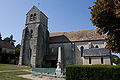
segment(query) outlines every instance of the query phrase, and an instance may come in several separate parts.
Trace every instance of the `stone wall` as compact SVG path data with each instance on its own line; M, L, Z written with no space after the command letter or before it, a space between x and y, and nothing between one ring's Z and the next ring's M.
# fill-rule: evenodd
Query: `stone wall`
M83 57L83 65L107 65L111 65L110 58L111 57L107 56L105 57ZM89 64L89 58L91 58L91 64ZM101 58L103 58L103 64L101 62Z
M26 17L26 22L25 26L26 25L24 30L23 31L22 39L21 44L21 48L19 61L19 65L25 64L23 65L28 65L32 64L33 67L43 67L41 66L43 59L44 55L46 55L46 54L48 50L47 51L48 47L47 49L48 45L47 47L49 33L47 29L48 29L47 25L48 23L48 19L46 15L43 14L45 13L42 13L39 9L34 6L33 7L27 14Z
M74 59L73 61L74 57L72 50L72 44L70 43L57 43L55 44L50 44L50 49L53 49L54 52L52 53L57 55L58 53L58 47L61 46L63 47L63 54L62 52L63 56L63 67L66 67L68 65L73 65L74 63L73 64ZM51 52L50 54L52 54Z
M74 60L74 64L77 65L83 65L84 61L83 63L83 58L81 56L81 48L83 45L84 49L89 49L90 48L89 44L90 42L88 41L84 42L75 42L75 51L74 56L75 56ZM91 45L92 48L96 48L94 47L98 46L98 48L104 48L105 46L104 42L106 41L91 41Z
M64 47L63 56L63 61L64 67L68 65L74 65L72 64L77 65L84 65L85 62L83 61L84 59L85 58L81 57L81 48L83 45L84 49L89 49L89 41L85 42L81 42L67 43L60 43L50 44L50 48L51 52L50 54L56 55L55 54L57 55L58 51L57 53L57 49L59 46L63 46ZM104 41L91 41L92 45L92 48L96 48L94 47L98 46L98 48L104 48L105 44L104 45ZM52 54L52 48L54 52ZM108 59L110 59L109 57ZM106 58L105 60L107 60ZM107 62L106 64L108 64Z

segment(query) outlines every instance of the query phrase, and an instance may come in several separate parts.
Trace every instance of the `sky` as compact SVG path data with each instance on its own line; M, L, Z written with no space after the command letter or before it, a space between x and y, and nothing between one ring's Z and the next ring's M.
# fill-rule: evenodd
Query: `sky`
M44 13L48 16L48 26L49 32L58 32L71 31L87 29L94 29L97 27L93 26L93 25L90 19L91 18L90 9L88 9L89 7L94 5L94 2L97 0L0 0L0 32L2 36L2 39L6 38L4 37L8 37L13 34L14 40L16 40L15 45L20 44L21 44L22 34L22 32L25 26L26 15L29 10L35 5L38 8ZM119 56L120 58L120 55L118 55Z
M87 29L92 29L97 28L91 23L90 18L91 18L89 6L92 6L94 4L95 0L1 0L0 3L0 32L2 36L2 39L6 38L4 37L9 37L10 35L14 35L13 36L16 41L15 45L16 44L21 43L22 35L22 30L24 29L25 25L26 15L29 10L35 5L37 7L44 13L48 16L48 28L50 32L58 32L71 31Z

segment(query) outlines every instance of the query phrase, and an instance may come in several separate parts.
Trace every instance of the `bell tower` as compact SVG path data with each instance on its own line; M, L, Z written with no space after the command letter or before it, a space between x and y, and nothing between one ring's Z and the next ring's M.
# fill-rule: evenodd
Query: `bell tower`
M48 28L48 17L35 6L33 6L31 10L26 14L26 22L25 27L23 31L21 44L21 48L19 61L19 65L27 65L31 64L34 67L41 67L43 59L43 58L46 54L48 50L47 47L48 39L49 35Z

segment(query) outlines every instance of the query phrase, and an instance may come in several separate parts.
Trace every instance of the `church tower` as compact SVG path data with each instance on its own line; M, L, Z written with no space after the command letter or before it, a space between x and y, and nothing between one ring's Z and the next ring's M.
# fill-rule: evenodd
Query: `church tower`
M48 28L48 17L35 6L33 6L31 10L26 14L26 22L25 27L23 31L21 44L21 48L19 61L19 65L30 65L30 64L34 67L42 67L42 65L43 57L47 54L48 48L47 50L48 40L49 35Z

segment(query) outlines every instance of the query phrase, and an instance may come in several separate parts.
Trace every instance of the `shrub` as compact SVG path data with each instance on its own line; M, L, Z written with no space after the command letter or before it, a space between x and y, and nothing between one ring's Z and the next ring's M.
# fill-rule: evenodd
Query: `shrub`
M89 65L91 66L85 65L81 66L75 65L71 65L73 66L67 66L66 69L66 80L120 80L120 66L115 66L101 65Z

